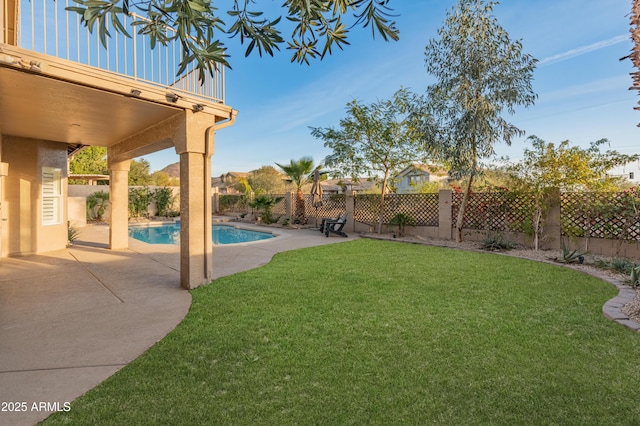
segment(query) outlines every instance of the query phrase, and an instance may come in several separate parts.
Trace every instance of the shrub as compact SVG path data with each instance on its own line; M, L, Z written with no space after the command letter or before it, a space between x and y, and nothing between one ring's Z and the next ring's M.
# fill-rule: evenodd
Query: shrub
M640 265L635 265L631 270L630 277L630 281L632 286L636 287L640 286Z
M260 217L263 223L270 224L275 222L272 215L271 208L283 199L283 197L271 197L267 195L258 195L250 203L249 201L249 206L261 212Z
M86 201L87 203L87 219L101 221L104 214L109 201L109 193L104 191L99 191L93 193L87 197Z
M482 243L482 247L487 250L499 251L502 250L509 250L514 248L518 245L505 237L502 233L498 232L489 232L485 237Z
M171 208L176 198L171 188L165 187L161 188L158 188L150 194L152 201L154 201L156 205L156 216L165 216L169 217L171 212Z
M586 253L581 251L578 249L573 249L569 246L565 244L564 239L561 242L562 258L559 260L564 263L569 263L578 262L582 264L584 261L584 256Z
M634 268L635 264L631 260L624 258L617 257L612 259L608 263L608 269L625 274L631 274Z
M405 233L406 226L415 226L415 220L411 216L404 213L398 213L393 216L389 222L389 225L398 227L398 231L399 237L404 237Z
M223 213L229 211L240 211L245 210L248 204L247 199L244 195L224 194L220 194L218 200L219 204L218 207L219 212Z
M607 260L599 259L594 262L594 266L601 269L605 269L631 276L631 280L633 284L633 279L634 269L640 267L640 264L635 263L629 259L617 257ZM640 273L639 271L635 273Z
M80 231L69 223L68 224L68 240L69 244L71 244L77 240L79 236L80 232Z
M129 202L129 213L130 217L148 217L148 207L151 201L151 194L148 187L141 187L139 188L129 188L128 198Z

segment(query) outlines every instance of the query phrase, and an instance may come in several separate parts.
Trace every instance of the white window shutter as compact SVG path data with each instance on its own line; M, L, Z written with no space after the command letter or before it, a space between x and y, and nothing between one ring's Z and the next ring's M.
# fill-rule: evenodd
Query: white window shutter
M61 169L47 167L43 167L42 172L42 225L53 225L60 224L62 217L61 211L62 203L62 194Z

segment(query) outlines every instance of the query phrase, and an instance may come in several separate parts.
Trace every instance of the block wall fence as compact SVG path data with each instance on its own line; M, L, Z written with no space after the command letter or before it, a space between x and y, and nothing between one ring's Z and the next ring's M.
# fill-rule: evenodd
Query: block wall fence
M586 251L591 254L612 257L618 256L633 259L640 259L640 194L627 191L623 193L561 193L556 189L554 199L546 213L540 246L541 250L559 250L563 241L565 245ZM532 246L531 226L529 217L526 213L530 201L525 194L498 193L472 193L464 215L463 239L469 241L482 241L491 233L501 233L511 241L527 246ZM387 224L396 213L403 213L413 218L415 225L406 228L405 233L409 236L440 240L454 240L457 214L463 195L446 189L437 193L425 194L386 194L382 233L392 233L397 229ZM379 217L379 194L350 194L325 194L319 207L314 207L312 196L305 193L305 213L309 226L313 226L323 218L335 217L345 212L349 213L345 232L366 233L376 231ZM213 194L212 205L214 214L241 215L249 212L245 196ZM295 193L271 195L283 198L272 210L274 217L292 218L295 206ZM595 206L589 210L585 206Z
M640 259L640 192L631 191L615 193L558 193L543 219L545 224L540 245L542 250L559 250L563 242L572 248L578 248L594 255ZM382 233L391 233L398 230L387 224L396 213L403 213L412 217L416 225L407 227L405 231L408 236L440 240L454 240L457 212L463 195L446 189L437 193L421 194L386 194ZM527 246L532 246L532 236L526 230L527 219L526 208L529 202L526 194L518 195L498 192L472 194L464 216L463 239L469 241L482 241L491 233L500 232L511 241ZM345 227L346 232L365 233L376 231L379 215L379 194L349 194L323 194L321 206L314 207L312 195L305 194L305 212L308 226L314 227L324 218L332 218L347 212L348 221ZM213 215L247 215L250 211L246 198L241 195L227 195L215 193L211 197ZM109 185L69 185L69 197L79 197L69 202L79 225L82 221L82 199L96 191L109 191ZM271 194L282 199L272 210L274 217L292 218L294 214L295 193ZM149 210L151 215L155 208L150 205Z

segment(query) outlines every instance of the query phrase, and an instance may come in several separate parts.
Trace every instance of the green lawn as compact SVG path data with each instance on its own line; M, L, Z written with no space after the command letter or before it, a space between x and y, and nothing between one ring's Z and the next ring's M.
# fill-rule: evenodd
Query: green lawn
M640 425L640 404L635 400L640 379L640 335L602 317L601 306L617 292L606 282L562 267L491 254L371 240L359 240L279 254L266 266L222 279L193 291L193 307L181 325L139 359L72 404L71 412L54 414L48 424L114 424L327 425L464 424L527 425Z

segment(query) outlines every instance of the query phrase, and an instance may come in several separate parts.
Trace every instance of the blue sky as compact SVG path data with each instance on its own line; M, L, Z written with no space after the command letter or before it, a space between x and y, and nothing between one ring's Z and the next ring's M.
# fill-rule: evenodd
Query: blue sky
M290 62L290 53L284 48L274 57L244 57L244 50L235 39L226 40L233 69L226 73L226 103L239 111L235 125L217 132L212 167L213 177L229 171L247 171L311 155L317 164L330 152L321 141L311 136L309 127L336 127L345 114L345 105L354 98L365 104L388 98L402 86L421 93L434 81L424 68L424 47L443 25L446 14L457 2L450 0L392 0L391 5L398 16L394 18L400 31L400 41L386 43L380 37L372 38L370 29L353 28L349 41L352 45L308 66ZM524 51L540 61L534 75L533 87L538 96L535 106L518 110L509 120L530 135L535 135L551 143L569 139L575 145L588 146L589 142L603 138L609 139L611 148L627 154L640 153L640 111L633 110L640 99L637 92L628 90L632 83L629 73L634 71L630 60L618 61L630 52L632 46L629 36L629 15L632 1L572 0L505 0L494 8L494 14L513 40L521 39ZM496 154L518 160L529 145L525 137L513 141L511 148L502 143L496 145ZM174 150L170 149L144 157L155 171L180 160ZM258 5L270 4L262 0Z

